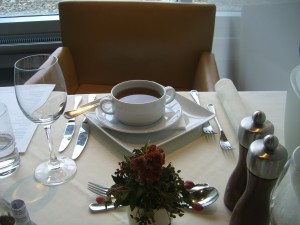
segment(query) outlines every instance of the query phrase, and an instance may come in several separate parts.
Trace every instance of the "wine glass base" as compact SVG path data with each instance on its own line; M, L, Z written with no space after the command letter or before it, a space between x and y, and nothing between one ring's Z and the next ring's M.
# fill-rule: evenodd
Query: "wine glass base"
M58 163L54 164L49 161L44 162L38 165L38 166L35 171L35 179L39 182L43 183L44 185L51 186L62 184L70 180L75 174L77 170L77 167L75 162L71 159L67 157L61 156L63 157L57 157L58 161Z

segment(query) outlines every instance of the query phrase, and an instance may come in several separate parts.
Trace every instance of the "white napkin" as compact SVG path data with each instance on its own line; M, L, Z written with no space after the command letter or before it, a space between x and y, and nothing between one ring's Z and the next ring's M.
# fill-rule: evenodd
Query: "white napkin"
M238 133L239 126L242 119L250 115L247 111L244 104L241 99L239 94L235 86L231 80L226 78L223 78L218 81L215 85L215 87L216 93L220 101L235 132Z
M167 128L167 130L180 130L184 129L182 130L186 129L186 124L183 113L182 114L179 120L173 125Z

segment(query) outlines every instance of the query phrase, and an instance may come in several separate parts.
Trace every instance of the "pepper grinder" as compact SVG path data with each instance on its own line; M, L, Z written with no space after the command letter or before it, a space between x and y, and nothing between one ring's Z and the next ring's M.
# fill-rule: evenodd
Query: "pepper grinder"
M274 133L274 127L272 123L266 119L265 113L261 111L255 111L252 116L246 117L241 121L238 132L239 144L239 157L238 162L229 179L225 191L224 198L224 202L227 208L232 211L234 208L237 202L242 195L246 187L247 179L247 173L246 158L248 151L250 145L254 140L261 139L267 135Z
M229 225L269 225L270 219L269 207L270 203L270 194L279 176L283 169L288 157L287 150L281 145L280 145L277 137L273 135L267 135L264 139L260 139L255 141L250 145L246 160L248 170L247 173L247 185L245 191L237 203L232 214Z

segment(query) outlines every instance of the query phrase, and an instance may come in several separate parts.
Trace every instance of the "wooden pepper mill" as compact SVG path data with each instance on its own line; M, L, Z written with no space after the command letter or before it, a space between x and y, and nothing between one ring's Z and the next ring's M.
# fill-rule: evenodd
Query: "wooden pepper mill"
M271 192L287 160L288 156L287 150L280 144L276 136L272 135L268 135L263 139L255 140L250 146L247 156L247 166L248 170L247 175L247 185L245 191L237 203L232 214L229 225L269 225L270 219L270 215L269 211L270 205L270 198Z
M246 187L247 179L247 173L246 158L248 151L250 145L254 140L261 139L267 135L274 133L274 127L272 123L266 119L265 113L261 111L255 111L252 116L247 117L242 120L240 124L238 132L239 144L239 157L238 162L229 179L225 191L224 198L224 202L227 208L232 211L234 208L237 202L242 195Z

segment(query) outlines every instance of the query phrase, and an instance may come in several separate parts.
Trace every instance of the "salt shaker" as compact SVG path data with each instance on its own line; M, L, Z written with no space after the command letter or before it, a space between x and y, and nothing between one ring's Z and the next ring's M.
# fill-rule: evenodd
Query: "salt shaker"
M24 201L20 199L16 199L11 202L11 208L13 215L15 219L16 225L36 225L31 220L28 212Z
M237 203L232 214L229 225L269 225L270 219L269 207L270 205L270 194L279 176L283 169L288 157L287 150L281 145L280 145L277 137L273 135L267 135L264 139L260 139L255 141L250 145L246 160L247 166L247 183L245 191Z
M238 162L229 179L225 191L224 198L224 202L227 208L232 211L234 208L237 202L242 195L246 187L247 179L247 173L246 158L250 144L255 140L260 139L269 134L274 134L274 127L272 123L266 119L265 113L261 111L255 111L252 116L246 117L241 121L238 132L239 144L239 157Z

